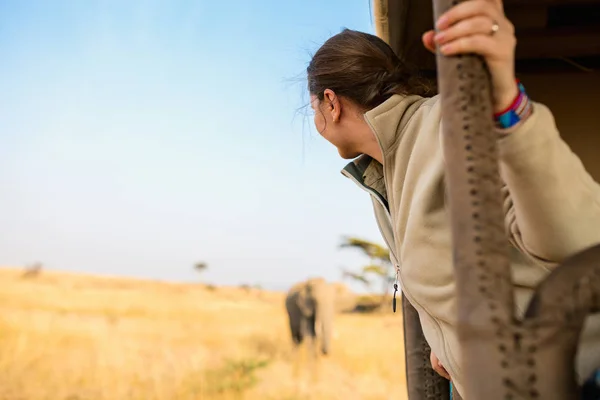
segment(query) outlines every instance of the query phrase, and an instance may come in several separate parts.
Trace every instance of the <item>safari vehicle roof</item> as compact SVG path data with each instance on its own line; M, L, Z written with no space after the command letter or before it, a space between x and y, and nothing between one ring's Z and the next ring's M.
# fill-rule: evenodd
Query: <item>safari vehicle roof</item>
M555 70L560 63L552 62L557 59L566 58L597 63L600 58L600 0L504 0L505 12L508 17L515 25L518 42L516 51L520 69L530 71ZM424 49L421 43L421 35L426 31L433 28L432 0L373 0L373 12L376 33L390 44L401 57L408 59L423 69L435 70L435 57Z
M600 148L600 62L600 0L504 0L505 13L515 26L517 39L517 74L523 81L532 98L549 106L555 117L562 136L579 156L596 180L600 183L600 158L597 154ZM376 34L390 44L398 55L426 71L435 72L435 57L424 48L421 42L421 35L426 31L433 28L433 0L371 0Z

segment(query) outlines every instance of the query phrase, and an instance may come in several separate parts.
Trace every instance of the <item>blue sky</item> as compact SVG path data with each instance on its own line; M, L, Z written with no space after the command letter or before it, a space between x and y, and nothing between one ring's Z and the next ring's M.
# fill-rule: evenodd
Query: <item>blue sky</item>
M366 261L352 250L338 250L341 235L352 234L381 242L368 196L338 172L347 162L314 129L311 117L295 111L308 100L303 73L313 50L344 27L373 32L368 0L154 1L56 1L0 0L0 261L0 265L18 266L39 260L49 268L173 280L198 280L191 266L197 261L206 261L210 268L203 279L220 284L259 283L280 289L314 274L338 280L340 266L357 267Z

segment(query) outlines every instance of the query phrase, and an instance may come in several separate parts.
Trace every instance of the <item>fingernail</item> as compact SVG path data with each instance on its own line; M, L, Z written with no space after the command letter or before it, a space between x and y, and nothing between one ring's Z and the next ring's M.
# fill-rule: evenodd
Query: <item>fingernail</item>
M447 16L443 15L438 20L436 24L436 27L439 29L444 29L448 22L448 20Z
M439 42L443 40L445 36L446 35L442 32L443 33L439 33L434 36L434 40L435 42Z

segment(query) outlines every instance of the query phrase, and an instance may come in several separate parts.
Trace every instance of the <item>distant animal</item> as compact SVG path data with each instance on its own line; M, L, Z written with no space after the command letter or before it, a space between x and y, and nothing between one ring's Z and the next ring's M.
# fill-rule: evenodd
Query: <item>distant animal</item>
M41 273L43 266L41 263L37 262L29 266L27 266L23 272L22 277L25 278L32 278L37 276Z
M294 345L297 347L307 338L311 341L312 352L316 355L319 341L321 353L324 355L330 354L331 342L333 331L334 306L336 287L328 283L323 278L312 278L294 285L288 292L285 301L289 322L290 331Z

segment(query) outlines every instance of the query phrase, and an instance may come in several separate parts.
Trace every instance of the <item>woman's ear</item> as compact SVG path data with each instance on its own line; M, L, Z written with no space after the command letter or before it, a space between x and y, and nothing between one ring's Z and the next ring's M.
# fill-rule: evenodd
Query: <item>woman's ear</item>
M324 96L326 109L325 112L327 112L331 115L333 122L338 122L341 114L341 109L342 105L335 93L329 89L324 90Z

